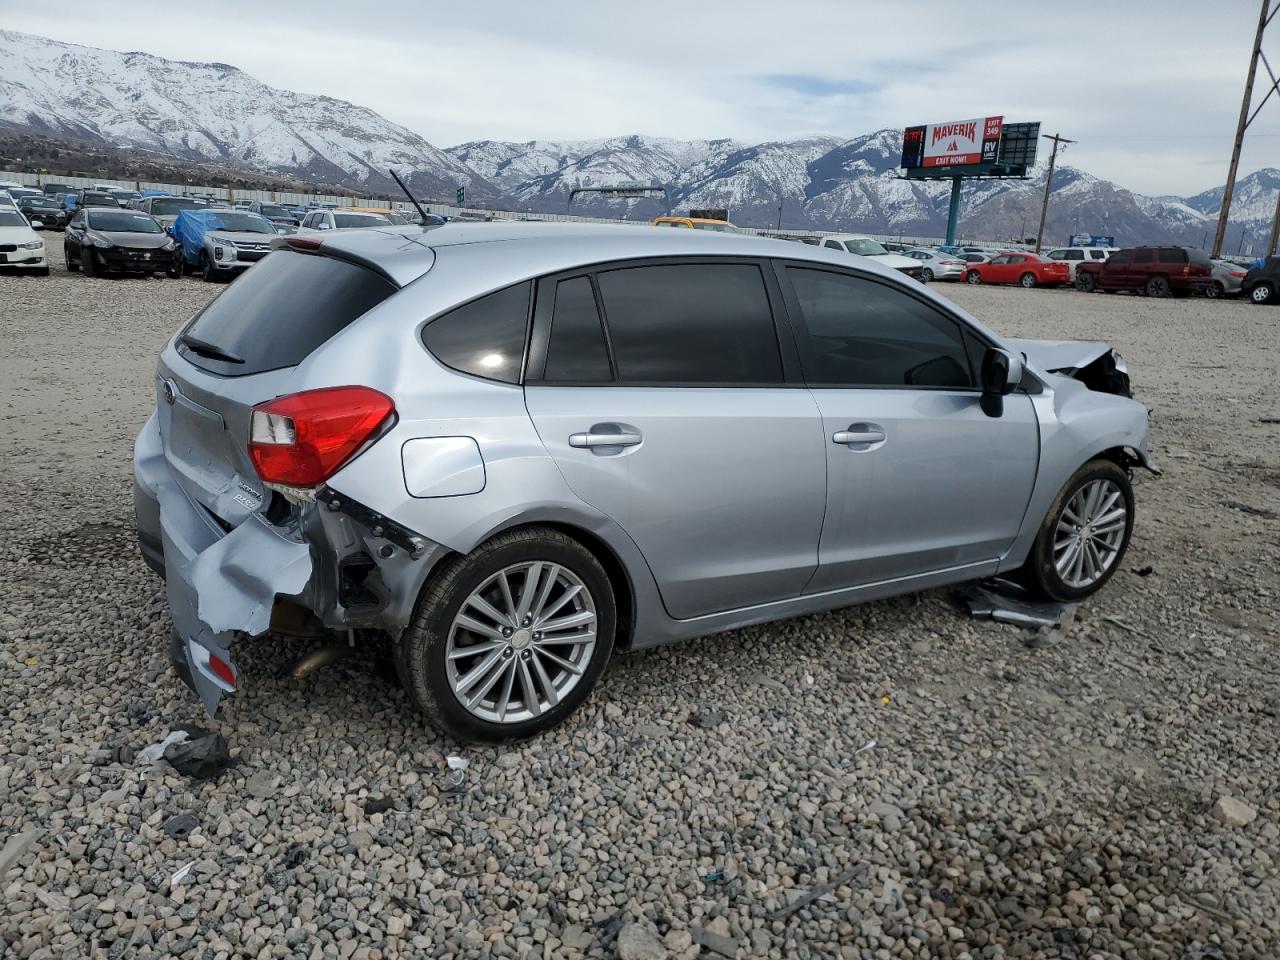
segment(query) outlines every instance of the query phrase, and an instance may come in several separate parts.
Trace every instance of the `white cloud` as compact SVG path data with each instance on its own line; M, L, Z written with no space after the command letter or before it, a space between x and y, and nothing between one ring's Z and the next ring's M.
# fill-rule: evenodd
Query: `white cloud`
M0 0L4 26L69 41L183 59L231 62L269 84L338 97L371 107L441 146L470 139L565 139L639 132L689 138L783 139L813 133L850 136L887 126L999 113L1011 120L1036 120L1076 140L1064 161L1145 193L1193 193L1223 181L1257 9L1256 0L1221 0L1209 10L1197 0L1163 0L1156 18L1146 4L1109 4L1104 18L1068 7L1023 7L1015 17L950 2L701 0L656 0L643 5L494 1L482 5L391 0L359 7L330 0L271 3L225 0L210 11L128 0L63 0L56 9L19 0ZM1272 163L1280 134L1280 96L1264 109L1245 148L1244 170Z

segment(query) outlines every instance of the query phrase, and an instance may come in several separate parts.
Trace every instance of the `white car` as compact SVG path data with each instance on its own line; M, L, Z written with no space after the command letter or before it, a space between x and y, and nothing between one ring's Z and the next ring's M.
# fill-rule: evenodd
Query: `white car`
M868 236L847 234L824 235L820 245L825 248L838 250L854 255L874 258L881 263L925 283L922 263L918 260L890 252L879 242Z
M1043 255L1051 260L1065 262L1069 265L1071 281L1074 283L1077 264L1089 260L1104 261L1120 248L1110 247L1061 247L1046 251Z
M933 249L921 248L914 248L903 251L903 256L919 261L922 267L922 278L926 283L935 280L948 280L959 281L963 275L966 263L963 259Z
M385 227L394 226L387 217L377 214L324 209L312 211L306 215L297 231L298 235L338 229L355 229Z
M29 270L46 277L49 273L44 241L17 208L0 207L0 266Z

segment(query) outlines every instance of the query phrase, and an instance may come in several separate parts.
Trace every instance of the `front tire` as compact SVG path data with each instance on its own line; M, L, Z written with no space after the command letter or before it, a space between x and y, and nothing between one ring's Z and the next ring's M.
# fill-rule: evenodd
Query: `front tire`
M1131 539L1134 519L1134 499L1129 474L1110 460L1092 460L1084 465L1071 477L1055 499L1042 523L1024 570L1029 586L1044 597L1061 602L1076 602L1098 591L1119 568Z
M1249 292L1249 298L1252 303L1257 304L1269 304L1274 302L1276 298L1276 294L1272 285L1267 282L1260 282L1252 287Z
M586 699L613 651L617 609L609 578L593 554L573 538L551 528L531 527L500 534L467 555L450 561L426 585L412 620L397 644L397 669L406 692L432 725L464 741L501 741L527 737L560 724Z
M93 277L97 276L99 271L93 251L87 247L82 247L80 255L81 267L83 274L88 277Z
M202 279L206 282L216 282L217 279L216 270L207 254L202 252L200 260L200 268Z
M924 282L927 283L933 282L934 278L934 272L929 268L924 268L921 275Z
M1037 284L1037 280L1034 274L1030 272L1025 272L1020 278L1019 282L1022 287L1029 289L1035 287Z
M1078 273L1076 277L1075 284L1078 290L1082 292L1089 293L1093 292L1096 288L1096 280L1092 273L1084 272L1086 273Z
M970 284L977 285L982 283L982 277L975 271L970 271L965 276L965 281Z
M66 270L70 273L74 273L79 271L80 265L78 261L72 258L69 251L64 244L64 262Z

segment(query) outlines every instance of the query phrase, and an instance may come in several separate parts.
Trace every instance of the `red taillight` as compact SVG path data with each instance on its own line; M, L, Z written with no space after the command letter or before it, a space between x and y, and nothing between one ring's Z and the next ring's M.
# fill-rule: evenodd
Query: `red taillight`
M285 241L286 245L294 249L306 251L314 251L319 250L324 239L321 237L307 236L291 236Z
M211 654L209 660L209 666L212 672L226 683L234 690L237 685L237 679L234 671L228 663L216 655Z
M394 404L390 398L370 388L358 386L345 386L313 390L278 398L255 407L252 412L249 452L257 472L264 482L304 488L317 486L334 474L394 413Z
M1243 278L1247 276L1247 272L1243 271L1238 272L1230 272L1229 275L1234 278Z

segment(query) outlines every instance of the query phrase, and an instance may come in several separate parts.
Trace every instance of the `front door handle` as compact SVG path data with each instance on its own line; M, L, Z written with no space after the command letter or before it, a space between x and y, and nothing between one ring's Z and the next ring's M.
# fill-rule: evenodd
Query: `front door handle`
M568 441L570 446L576 448L589 448L605 446L631 446L640 444L642 440L641 435L636 433L618 433L614 434L598 433L576 433L569 436Z
M886 439L886 434L883 428L876 424L854 423L846 430L835 432L831 438L834 443L848 446L876 444L883 443Z

